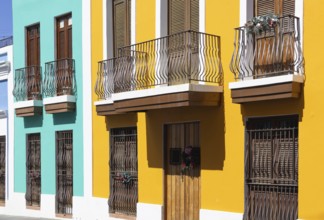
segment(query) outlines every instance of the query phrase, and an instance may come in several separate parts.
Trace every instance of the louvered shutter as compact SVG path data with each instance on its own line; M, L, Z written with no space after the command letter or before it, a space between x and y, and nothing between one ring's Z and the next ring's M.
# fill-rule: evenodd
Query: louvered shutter
M271 14L276 14L280 16L290 15L294 15L295 13L295 0L256 0L256 16Z
M117 56L118 50L118 48L120 48L130 44L130 5L127 0L115 0L114 3L114 55Z
M184 31L185 29L185 24L186 12L185 7L186 9L186 4L185 0L170 0L169 3L169 35Z
M199 0L169 0L169 35L173 34L188 30L191 29L189 30L199 31Z
M260 16L270 14L274 14L275 12L275 0L256 0L256 16Z
M295 0L283 0L282 11L282 13L283 17L285 15L295 15Z
M190 25L190 29L195 31L199 31L199 0L191 0L190 11L190 20L191 18Z

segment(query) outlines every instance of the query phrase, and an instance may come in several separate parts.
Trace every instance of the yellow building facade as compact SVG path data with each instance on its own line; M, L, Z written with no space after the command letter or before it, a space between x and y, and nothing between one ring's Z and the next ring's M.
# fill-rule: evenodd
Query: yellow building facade
M319 72L321 63L319 54L324 45L319 39L321 16L324 6L320 0L307 1L207 0L166 1L162 0L104 0L91 2L91 48L92 80L94 104L92 110L93 136L93 195L100 203L106 218L169 219L324 219L323 162L324 151L320 139L323 102L319 99L323 89L320 84L322 76ZM273 23L261 30L254 28L258 21L251 28L238 29L255 16L267 16ZM287 13L295 15L286 17ZM272 13L279 17L271 17Z

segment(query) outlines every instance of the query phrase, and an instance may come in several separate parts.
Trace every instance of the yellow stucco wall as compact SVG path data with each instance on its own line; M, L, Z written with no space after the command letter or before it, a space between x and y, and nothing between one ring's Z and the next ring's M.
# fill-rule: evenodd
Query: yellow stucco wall
M97 197L108 198L109 179L108 176L108 135L105 121L105 117L97 116L95 107L93 104L92 108L93 132L92 130L93 144L93 196ZM97 77L98 61L103 60L103 34L102 1L91 1L91 53L92 75L92 88L94 88ZM92 97L93 101L97 101L97 97L93 90Z
M320 0L304 0L304 42L305 70L306 78L304 90L304 107L299 132L299 217L300 219L320 220L324 219L324 145L322 139L323 133L324 113L323 115L324 105L324 101L323 97L324 91L324 75L322 75L324 43L322 39L324 32L322 28L322 23L324 11L324 1Z

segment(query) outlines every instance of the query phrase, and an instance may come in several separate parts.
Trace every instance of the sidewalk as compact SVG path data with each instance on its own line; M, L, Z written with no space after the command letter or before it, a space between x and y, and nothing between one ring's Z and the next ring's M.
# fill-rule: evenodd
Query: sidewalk
M52 219L40 218L27 217L17 216L1 215L0 215L0 220L50 220Z

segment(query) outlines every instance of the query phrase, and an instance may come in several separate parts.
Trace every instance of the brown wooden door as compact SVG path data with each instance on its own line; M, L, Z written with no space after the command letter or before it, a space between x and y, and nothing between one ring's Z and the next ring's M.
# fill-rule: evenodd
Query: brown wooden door
M56 21L57 27L57 59L60 60L58 59L72 58L72 16L73 15L70 14L57 18L57 23Z
M72 64L71 60L73 56L72 43L72 15L68 14L61 17L57 18L56 25L56 29L57 33L56 34L57 56L57 60L55 69L56 71L56 85L57 95L70 95L72 92L72 87L73 79L72 81L73 75Z
M294 57L294 19L289 17L279 18L279 25L275 28L271 30L264 32L255 34L255 58L255 72L254 76L258 77L262 77L266 75L279 75L285 72L289 71L293 71L292 66L293 61ZM295 0L255 0L255 16L260 16L273 14L281 17L287 15L295 15Z
M33 100L40 99L40 79L41 81L40 72L40 67L39 69L40 63L40 27L38 23L37 25L31 26L27 28L26 33L27 48L26 55L27 55L26 60L27 64L26 73L26 82L27 96L28 100Z
M171 124L165 126L165 170L165 220L199 220L200 198L200 156L199 133L199 123L197 122L191 123Z
M169 71L168 78L169 84L179 84L187 82L188 78L187 75L190 79L191 72L190 74L191 69L190 66L194 59L198 60L197 48L198 44L198 34L192 33L182 33L189 30L195 31L199 31L199 0L168 0L168 34L172 35L169 39L168 43L169 51L168 58Z

